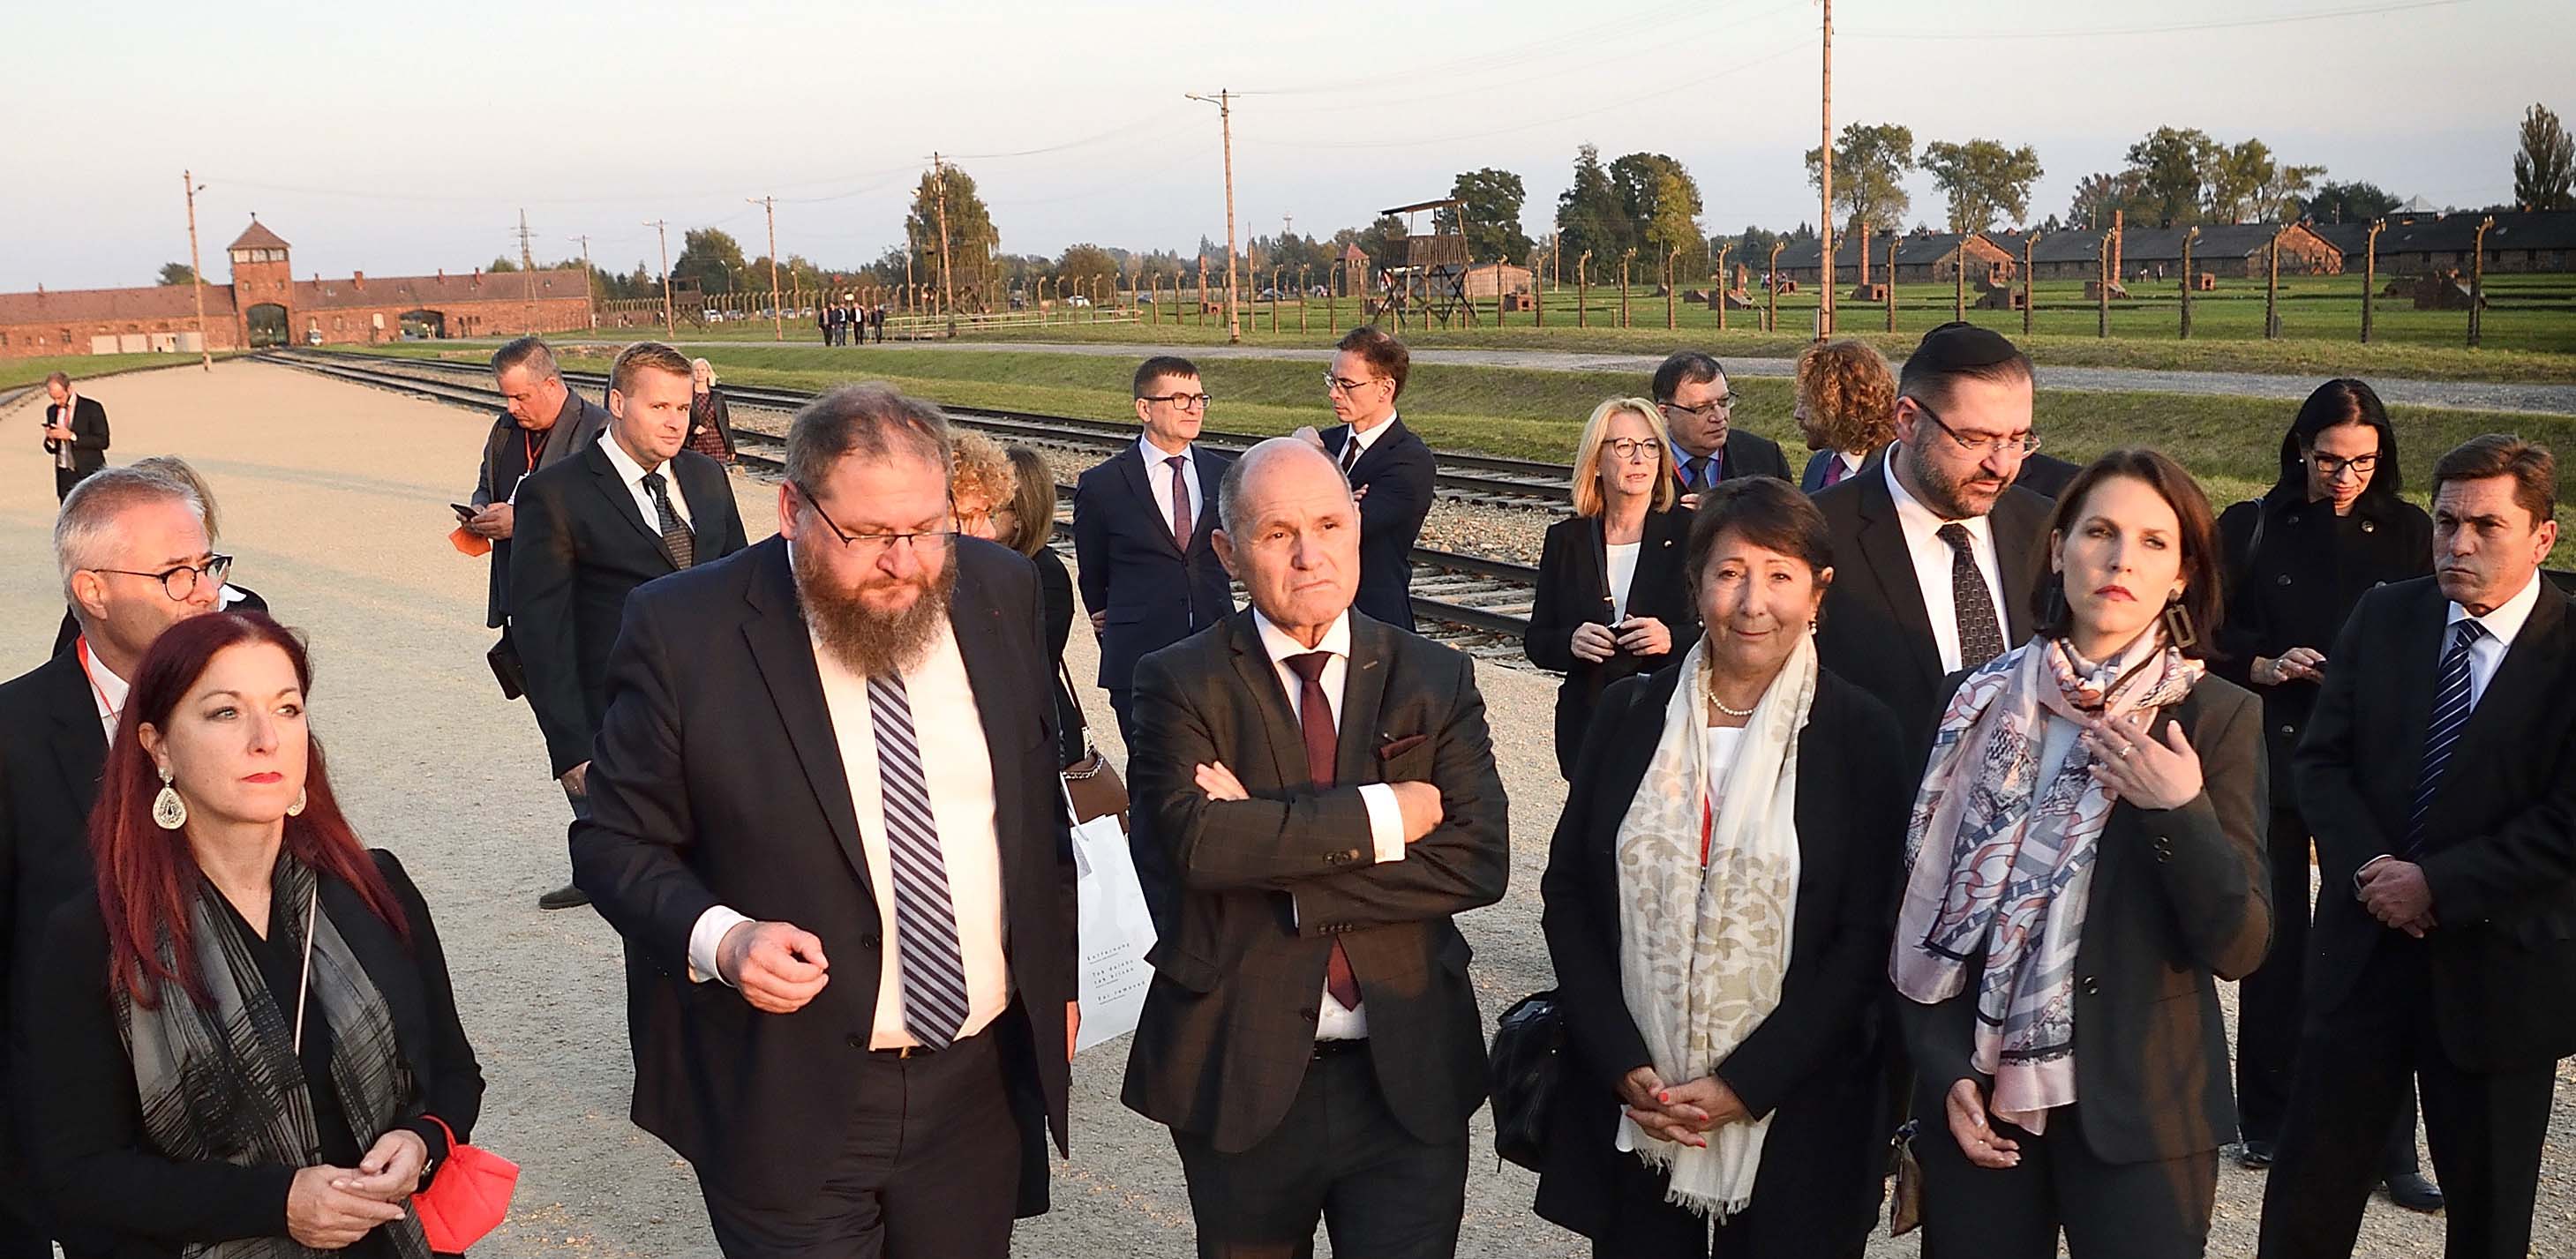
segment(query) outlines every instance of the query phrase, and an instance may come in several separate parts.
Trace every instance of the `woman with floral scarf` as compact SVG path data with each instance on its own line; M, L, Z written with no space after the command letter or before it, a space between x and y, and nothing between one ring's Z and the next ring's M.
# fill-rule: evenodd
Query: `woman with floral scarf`
M1914 1152L1923 1167L1927 1252L2008 1259L2055 1257L2061 1230L2073 1259L2173 1259L2204 1254L2215 1194L2217 1149L2236 1129L2226 1043L2214 982L2251 972L2269 948L2271 915L2262 830L2267 798L2259 703L2246 691L2206 672L2203 632L2218 622L2221 580L2214 521L2204 495L2178 463L2155 451L2110 453L2082 471L2058 500L2050 533L2050 575L2034 587L2034 639L1964 676L1943 714L1910 820L1891 971L1916 1076Z

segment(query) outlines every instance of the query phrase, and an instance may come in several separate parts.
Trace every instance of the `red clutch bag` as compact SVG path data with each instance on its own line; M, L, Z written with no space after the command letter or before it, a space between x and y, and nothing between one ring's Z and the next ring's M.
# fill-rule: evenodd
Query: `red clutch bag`
M462 1254L505 1220L520 1172L518 1165L494 1152L457 1141L446 1122L428 1115L448 1136L451 1150L428 1187L413 1195L413 1203L430 1250L443 1254Z

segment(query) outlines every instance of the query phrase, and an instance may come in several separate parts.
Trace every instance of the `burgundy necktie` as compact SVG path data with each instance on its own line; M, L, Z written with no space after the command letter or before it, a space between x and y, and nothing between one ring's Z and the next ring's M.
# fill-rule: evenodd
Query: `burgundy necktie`
M1190 547L1194 526L1194 521L1190 507L1188 490L1183 472L1187 456L1173 455L1165 460L1172 470L1172 503L1171 516L1174 538L1184 552Z
M1332 709L1321 683L1322 672L1332 658L1332 653L1319 651L1288 657L1286 662L1301 678L1299 718L1313 786L1327 790L1335 785L1338 735ZM1345 1008L1356 1011L1361 1003L1360 989L1340 940L1334 940L1328 962L1325 987Z
M1846 465L1838 453L1829 457L1827 467L1823 480L1824 486L1830 487L1838 483L1846 474Z

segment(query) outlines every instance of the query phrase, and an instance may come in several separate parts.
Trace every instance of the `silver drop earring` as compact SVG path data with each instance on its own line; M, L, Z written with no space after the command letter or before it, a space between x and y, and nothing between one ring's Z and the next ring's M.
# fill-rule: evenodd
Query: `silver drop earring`
M173 773L166 765L158 770L162 786L155 798L152 809L153 822L162 829L174 831L182 828L187 820L188 811L184 801L172 785Z

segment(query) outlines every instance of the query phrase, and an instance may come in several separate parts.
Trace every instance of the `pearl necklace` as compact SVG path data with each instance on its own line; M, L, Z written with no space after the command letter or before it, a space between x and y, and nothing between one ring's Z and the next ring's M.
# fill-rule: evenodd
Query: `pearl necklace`
M1741 719L1748 719L1754 714L1755 708L1737 709L1729 706L1718 696L1714 687L1710 686L1706 690L1707 698L1722 714Z

